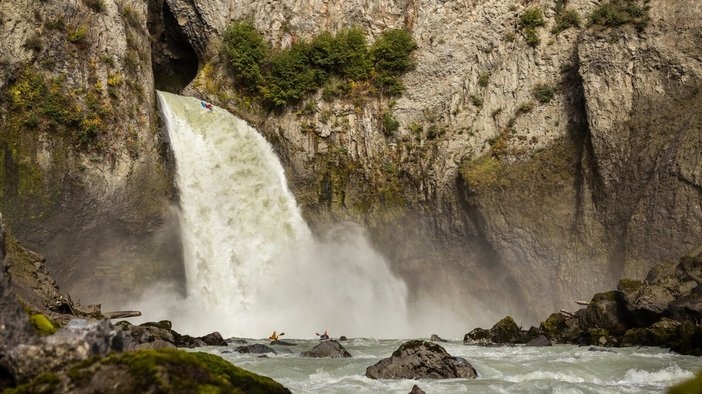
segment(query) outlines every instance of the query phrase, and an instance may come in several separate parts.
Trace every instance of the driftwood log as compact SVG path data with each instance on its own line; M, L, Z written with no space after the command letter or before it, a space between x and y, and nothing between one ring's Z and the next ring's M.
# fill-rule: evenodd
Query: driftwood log
M140 311L113 311L111 312L104 312L103 315L108 319L125 318L142 316Z

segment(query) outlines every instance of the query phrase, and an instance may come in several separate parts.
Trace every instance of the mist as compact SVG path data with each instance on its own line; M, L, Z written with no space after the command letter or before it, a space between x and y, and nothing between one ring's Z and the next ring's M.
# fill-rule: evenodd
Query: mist
M127 307L141 310L143 317L129 321L171 320L175 331L200 336L217 330L225 337L266 338L274 329L292 338L311 338L326 329L331 336L388 338L429 337L431 325L463 327L463 323L451 319L455 314L443 311L427 298L411 310L408 304L409 292L406 283L392 272L385 258L372 247L363 228L352 223L339 223L320 236L313 236L288 188L283 169L271 147L259 133L241 120L219 108L211 112L201 107L200 100L159 92L159 98L171 145L176 161L176 178L180 200L179 218L185 268L186 294L182 296L176 285L165 283L153 285Z

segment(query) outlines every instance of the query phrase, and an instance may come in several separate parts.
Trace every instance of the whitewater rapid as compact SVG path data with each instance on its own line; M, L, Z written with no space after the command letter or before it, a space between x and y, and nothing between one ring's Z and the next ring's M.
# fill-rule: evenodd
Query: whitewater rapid
M141 300L140 308L154 320L156 314L172 321L176 330L196 335L217 330L225 336L261 337L275 330L286 332L289 337L308 338L325 329L334 335L361 337L402 338L413 335L408 318L406 284L391 272L382 256L372 248L361 228L350 225L339 226L320 240L313 237L287 185L283 169L271 146L253 127L218 106L209 112L198 99L158 91L159 102L176 164L176 180L180 201L180 222L184 255L187 295L184 299L174 294L167 285L152 287Z

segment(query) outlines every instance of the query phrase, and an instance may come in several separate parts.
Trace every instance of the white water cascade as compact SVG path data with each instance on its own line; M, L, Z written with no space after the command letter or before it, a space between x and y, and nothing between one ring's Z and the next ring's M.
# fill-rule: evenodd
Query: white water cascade
M314 239L288 189L282 167L271 147L257 131L225 110L217 107L210 111L202 107L199 99L160 92L158 96L176 162L176 180L180 197L180 217L186 276L187 298L179 299L163 288L153 289L143 299L140 309L153 320L159 318L172 320L176 331L196 335L219 331L223 336L264 337L274 330L283 331L289 337L308 338L325 329L333 336L404 338L412 334L407 315L407 290L403 281L393 276L384 260L370 245L359 227L343 226L325 236L323 241Z

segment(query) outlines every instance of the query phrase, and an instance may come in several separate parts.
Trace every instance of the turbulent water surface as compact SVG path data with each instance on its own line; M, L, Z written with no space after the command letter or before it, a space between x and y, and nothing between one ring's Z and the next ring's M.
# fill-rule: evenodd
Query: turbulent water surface
M340 343L353 355L350 359L317 359L300 357L301 352L311 349L318 341L308 340L292 341L296 346L271 346L279 353L262 357L256 354L241 354L233 350L239 345L196 349L219 355L240 367L273 378L295 393L409 393L414 383L428 393L663 393L669 387L692 377L702 366L702 358L678 355L659 348L627 348L605 349L562 345L550 347L490 347L466 346L457 340L441 344L451 355L465 357L480 374L476 380L459 379L437 380L432 379L410 380L372 380L364 376L366 368L391 355L404 342L399 340L351 339ZM248 343L269 343L249 339Z

